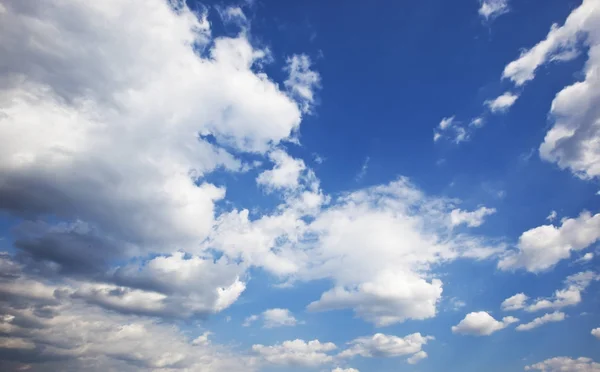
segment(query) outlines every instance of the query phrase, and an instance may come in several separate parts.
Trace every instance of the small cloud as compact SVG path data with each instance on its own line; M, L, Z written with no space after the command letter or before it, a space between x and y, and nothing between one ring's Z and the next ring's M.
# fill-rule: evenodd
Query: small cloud
M472 119L470 123L470 126L478 128L482 127L485 123L484 119L482 117L478 117L473 119Z
M591 261L594 257L594 253L590 252L588 252L574 262L575 263L586 263Z
M360 172L357 174L356 179L357 182L363 179L365 176L368 170L370 159L370 158L371 157L367 156L364 161L361 168Z
M547 215L546 220L550 221L550 222L554 221L557 217L557 212L554 210L552 210L548 216Z
M506 92L498 97L492 100L487 100L483 103L490 109L492 113L502 113L507 111L517 100L519 96L510 92Z
M481 17L487 21L492 20L510 11L509 5L508 4L508 0L480 0L481 5L478 12Z
M258 320L259 316L257 315L251 315L245 319L242 325L244 327L248 327L257 320Z

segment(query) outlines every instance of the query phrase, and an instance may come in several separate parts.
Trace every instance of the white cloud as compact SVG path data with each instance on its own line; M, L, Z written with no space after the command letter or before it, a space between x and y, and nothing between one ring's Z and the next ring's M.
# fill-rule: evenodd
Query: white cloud
M193 252L210 231L214 221L214 203L224 197L225 190L204 181L203 176L219 167L232 171L241 170L242 162L221 148L202 138L208 134L239 151L265 152L297 130L302 117L298 104L262 73L252 70L265 53L252 47L243 34L235 38L212 38L208 21L202 16L198 17L182 4L159 0L141 1L66 2L49 0L46 7L29 7L12 0L5 2L6 12L0 14L1 33L0 48L7 57L2 62L0 133L0 208L32 216L59 215L67 221L76 221L119 246L112 254L125 259L138 254L177 247Z
M526 307L526 311L533 312L545 309L558 309L569 306L574 306L581 302L581 293L590 285L592 281L596 281L600 280L600 275L590 271L585 271L567 277L565 281L565 288L560 290L556 290L553 297L549 298L541 298L537 299L530 305Z
M478 117L473 119L472 119L470 123L471 126L478 128L482 127L485 123L485 121L483 117Z
M522 309L526 306L526 303L529 298L528 296L523 293L519 293L504 300L501 305L502 310L507 311L512 311Z
M288 309L275 308L273 309L269 309L263 312L264 326L266 328L271 328L285 326L295 326L298 322L297 320Z
M493 113L497 113L506 112L517 100L519 96L513 93L509 92L505 92L505 93L492 100L485 100L485 104Z
M589 358L582 357L575 359L568 357L555 357L538 363L524 367L526 371L535 370L546 372L559 372L563 371L584 372L600 372L600 363L595 362Z
M573 262L578 263L586 263L591 261L594 257L594 253L590 252L588 252L575 261Z
M498 267L503 270L522 268L532 272L539 272L550 268L563 259L569 258L572 251L579 251L585 249L595 242L600 238L600 213L592 216L589 212L583 211L578 218L566 218L561 221L561 226L545 225L534 228L523 233L519 238L518 249L508 255L499 262Z
M356 176L355 179L357 182L363 179L365 176L368 170L370 159L371 158L367 156L364 161L359 172Z
M290 93L290 94L300 102L303 113L310 113L315 102L314 91L320 87L320 75L316 72L311 70L311 59L306 55L294 55L287 59L287 65L286 70L289 74L288 79L283 83Z
M331 372L360 372L359 370L352 368L348 368L342 369L344 368L336 367L338 368L334 368Z
M594 328L596 329L592 329L591 334L592 335L597 338L600 339L600 328Z
M260 266L277 275L285 282L308 281L327 278L333 280L334 286L307 307L310 311L321 311L350 308L359 316L381 327L409 319L425 319L435 316L442 291L442 281L427 273L431 265L463 257L477 259L492 257L502 251L503 247L488 246L484 240L467 234L453 232L449 223L449 215L455 203L445 200L426 196L406 179L402 178L386 185L371 187L344 195L322 208L323 198L316 198L313 209L299 208L295 198L286 199L273 215L265 215L255 220L249 220L249 211L235 211L222 215L213 235L207 243L209 247L220 250L233 259L240 259L249 264ZM307 201L320 194L315 191L306 191L312 197L299 204L304 206Z
M554 121L554 125L546 134L544 141L539 148L540 157L547 161L557 163L561 169L569 169L580 178L589 179L600 176L600 104L600 78L597 72L600 67L600 10L596 0L584 0L582 4L572 12L562 26L553 25L546 38L524 53L516 60L508 64L502 76L510 79L519 86L534 78L536 69L552 61L565 61L573 59L581 52L587 51L588 57L585 67L585 79L566 87L556 95L551 107L550 116Z
M480 0L480 7L478 11L479 15L486 20L490 20L496 18L501 15L507 13L510 9L508 4L508 0Z
M4 348L3 357L9 357L15 361L34 365L33 370L53 371L80 370L99 372L113 370L192 370L201 372L234 371L255 371L254 361L237 355L220 345L213 345L208 339L210 332L206 332L192 340L170 324L151 318L106 311L96 306L92 306L72 295L76 287L50 285L19 272L19 278L2 278L0 290L3 294L2 308L5 315L0 320L3 337L0 341L0 347ZM3 289L15 288L14 284L21 282L21 289L8 295ZM26 291L24 284L40 293L34 296ZM18 353L6 354L6 348L19 349ZM41 294L41 287L52 293L49 297Z
M552 312L554 313L549 313L537 318L530 322L525 324L521 324L516 327L516 331L528 331L541 326L547 323L552 322L558 322L563 321L566 317L563 312Z
M453 125L455 118L455 116L451 116L453 117L447 117L443 118L439 124L439 129L443 131L449 128Z
M295 159L288 155L285 151L279 149L269 153L269 158L274 164L273 169L265 171L259 174L257 178L257 184L265 186L269 190L275 190L296 189L300 184L300 179L306 168L304 161L299 159Z
M548 216L547 215L546 220L548 220L550 222L554 221L557 217L557 212L553 210L552 210Z
M244 27L248 24L248 20L246 16L241 8L236 6L224 7L226 8L217 7L219 14L224 22L229 23L234 23Z
M484 223L485 217L494 214L497 210L493 208L481 207L474 211L470 212L457 209L452 210L450 215L450 219L452 226L457 226L463 224L467 225L469 227L476 227L480 226Z
M486 312L484 310L479 312L472 312L466 315L464 319L457 325L452 327L452 332L454 333L477 336L487 336L506 327L511 324L519 321L518 319L510 316L502 318L502 321L498 321Z
M248 327L253 323L259 319L259 316L255 314L254 314L247 317L246 317L242 325L244 327Z
M435 143L443 137L448 138L457 144L458 144L469 139L469 133L463 128L459 122L455 120L455 116L443 118L436 129L434 129L434 135L433 139Z
M409 359L413 364L422 359L428 357L426 353L422 351L422 347L429 341L435 339L430 336L423 336L419 333L414 333L403 338L395 336L378 333L369 337L360 337L350 342L350 347L339 354L340 357L345 358L360 356L369 358L374 357L394 357L412 355Z
M261 360L265 363L277 365L292 366L317 367L317 366L333 362L333 357L327 353L336 349L336 345L330 342L322 343L318 340L314 340L306 342L303 340L297 339L292 341L285 341L282 343L271 346L267 346L260 344L256 344L252 346L253 352L260 356Z
M410 364L416 364L422 360L428 357L428 354L424 351L419 351L407 359L407 362Z
M584 0L582 4L571 13L562 27L554 23L545 39L541 41L532 48L521 53L519 58L509 63L505 68L503 72L503 78L509 78L517 85L521 85L534 78L537 69L557 56L575 55L564 53L575 50L580 39L581 33L589 33L592 39L587 41L590 44L596 41L597 20L598 14L596 0ZM561 60L568 60L564 58L558 58Z

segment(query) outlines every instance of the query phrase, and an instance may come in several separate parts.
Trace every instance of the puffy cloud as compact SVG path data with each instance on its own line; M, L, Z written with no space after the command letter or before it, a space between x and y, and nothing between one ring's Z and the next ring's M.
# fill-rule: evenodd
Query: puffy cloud
M428 357L428 354L424 351L419 351L407 359L407 362L410 364L416 364L420 361Z
M304 55L294 55L287 59L287 65L286 70L289 74L288 79L283 83L293 97L296 98L301 105L302 111L306 113L310 113L315 102L314 91L320 87L320 75L316 72L311 70L311 60L308 56L303 54Z
M474 211L470 212L457 209L452 210L450 215L451 225L456 226L463 224L467 225L469 227L476 227L481 226L484 222L485 217L494 214L497 210L493 208L480 207L480 208Z
M554 313L549 313L542 316L536 318L532 321L528 323L518 325L516 328L517 331L528 331L541 326L547 323L552 322L559 322L564 320L567 316L562 312L552 312Z
M501 305L502 310L507 311L512 311L522 309L526 306L526 303L529 298L528 296L523 293L518 293L504 300Z
M591 334L595 337L599 339L600 339L600 328L594 328L596 329L592 329Z
M242 326L247 327L251 325L253 323L259 319L259 316L255 314L254 314L245 318L244 322L243 322Z
M380 326L401 322L407 319L422 319L433 317L442 292L442 281L423 277L421 269L429 269L431 263L463 257L484 258L495 254L496 250L481 245L481 241L465 235L454 235L447 223L450 206L448 201L427 198L404 178L386 185L379 186L352 193L342 198L317 217L310 227L319 244L312 251L323 263L303 274L313 278L333 277L337 284L309 306L309 310L319 311L346 308L353 308L359 316Z
M257 183L266 187L268 190L295 189L299 187L301 174L306 168L304 161L292 158L284 151L279 149L270 153L269 156L270 160L274 163L274 168L260 173L257 178Z
M200 58L192 46L207 47L210 33L206 19L197 17L182 4L176 12L164 1L108 1L97 4L78 2L66 4L48 0L45 7L22 7L18 1L9 1L2 16L2 54L14 56L3 60L2 111L0 122L2 171L1 207L22 215L35 216L55 214L67 219L79 218L109 236L137 244L151 245L188 244L206 236L213 222L213 203L223 197L225 191L201 180L203 175L219 166L234 170L240 168L239 160L198 136L209 134L241 150L264 151L272 144L288 138L300 123L300 112L296 103L277 89L277 85L250 69L262 52L253 49L244 37L215 39L208 58ZM25 42L18 37L26 37L37 42ZM45 45L49 48L36 48L32 45Z
M18 278L0 279L2 298L0 309L4 315L0 320L0 330L2 334L0 341L0 367L9 362L19 364L21 369L36 371L88 370L95 371L120 370L124 371L164 369L172 370L219 371L225 370L240 371L255 370L253 361L234 354L223 347L211 344L206 333L191 341L174 326L146 317L140 317L105 311L99 307L91 306L72 295L74 287L49 285L19 271ZM12 287L12 293L5 290ZM132 297L130 301L140 301Z
M360 337L350 342L350 347L338 355L343 358L358 356L367 357L394 357L410 355L409 362L413 364L428 356L422 349L423 345L426 345L428 341L435 339L431 336L423 336L419 333L411 334L402 338L395 336L378 333L369 337Z
M442 282L436 278L430 282L416 275L390 272L383 272L371 281L362 283L353 288L336 287L322 294L319 300L311 303L307 308L312 311L322 311L347 308L353 308L358 315L373 323L377 326L385 326L411 319L425 319L435 316L438 302L442 292Z
M258 344L252 346L252 350L260 357L263 363L288 366L295 366L314 367L332 362L334 358L328 353L338 348L332 342L322 343L318 340L314 340L306 342L303 340L297 339L292 341L284 341L283 343L270 346Z
M295 326L298 322L296 318L293 315L288 309L275 308L273 309L269 309L263 312L262 316L264 320L264 328L271 328L285 326Z
M506 92L495 99L485 101L485 105L487 105L490 110L494 113L504 112L508 110L516 101L518 99L518 95L510 92Z
M503 77L510 79L517 85L522 85L535 77L535 72L539 67L548 62L554 60L567 60L575 55L571 53L576 47L582 33L590 33L588 43L594 42L597 36L594 32L597 28L598 7L595 0L584 0L583 3L570 14L562 27L554 23L545 39L541 41L532 48L523 52L517 59L509 63L505 68L503 72Z
M600 280L600 275L590 271L585 271L569 276L565 281L565 289L555 291L554 296L550 298L540 298L535 300L534 303L526 307L526 311L533 312L545 309L559 309L564 307L576 305L581 302L581 292L585 290L590 285L592 281Z
M344 368L336 367L338 368L334 368L331 372L360 372L359 370L352 368L348 368L342 369Z
M586 263L591 261L594 257L594 253L590 252L585 253L585 254L575 261L575 263Z
M510 11L508 0L480 0L480 7L478 11L479 15L486 20L490 20L496 18L501 15L506 13Z
M550 222L554 221L557 217L557 212L554 210L552 210L548 216L547 215L546 220L550 221Z
M600 66L600 8L596 0L584 0L581 5L571 12L563 26L553 25L546 38L524 53L517 59L506 66L503 76L520 85L534 78L536 70L541 66L552 61L568 61L587 49L588 57L585 68L585 79L566 87L556 95L551 108L550 115L554 120L554 125L547 133L539 149L540 156L544 160L557 163L560 168L569 169L577 176L586 179L600 176L600 104L600 77L598 73Z
M477 128L482 127L485 123L485 119L482 117L477 117L473 119L472 119L469 125Z
M427 273L434 264L451 261L460 257L478 259L492 257L503 250L503 246L488 246L485 240L471 235L453 232L449 216L455 202L427 196L403 177L388 184L371 187L346 194L327 204L315 182L301 182L301 186L278 207L275 213L251 221L248 210L234 211L221 216L211 238L206 242L207 246L221 251L233 259L240 259L249 264L260 266L289 283L322 279L331 279L335 285L307 307L310 311L318 311L351 308L361 317L380 326L401 322L407 319L423 319L435 316L442 291L442 281Z
M486 312L484 310L479 312L472 312L466 315L464 319L460 321L458 325L452 327L452 332L454 333L478 336L487 336L506 327L511 324L519 321L518 319L510 316L502 318L502 321L498 321Z
M266 53L252 47L243 33L234 38L213 38L206 16L193 14L182 2L158 0L105 1L98 3L45 0L41 7L24 6L20 1L6 1L1 17L0 51L11 56L0 63L3 76L0 86L0 208L32 221L51 215L65 222L24 222L18 229L17 247L36 261L63 273L102 271L107 264L148 253L179 248L197 253L198 242L205 238L214 224L214 203L223 198L225 190L206 182L202 177L218 167L233 171L244 168L241 161L207 138L212 136L217 142L241 151L264 153L296 131L301 119L300 106L255 66Z
M435 143L443 137L449 138L457 144L461 142L465 141L469 139L469 133L461 125L461 123L456 120L455 115L450 117L446 117L442 119L438 126L434 131L434 135L433 139Z
M561 221L561 226L543 225L524 232L519 238L518 249L505 257L498 263L498 267L503 270L522 268L532 272L539 272L550 268L563 259L569 258L572 251L579 251L588 247L600 238L600 213L592 216L589 212L583 211L578 218L566 218Z
M589 358L582 357L575 359L567 357L555 357L538 363L524 367L526 371L535 370L546 372L558 372L562 371L585 372L600 372L600 363L595 362Z

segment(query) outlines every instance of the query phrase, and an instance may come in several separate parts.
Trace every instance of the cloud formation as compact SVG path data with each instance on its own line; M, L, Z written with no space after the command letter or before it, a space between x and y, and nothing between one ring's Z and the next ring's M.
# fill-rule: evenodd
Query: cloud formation
M582 357L574 359L569 357L554 357L538 363L531 365L525 367L525 370L530 371L536 370L544 372L557 372L566 371L589 372L600 372L600 363L595 362L589 358Z
M464 319L460 321L458 325L452 327L452 333L476 336L488 336L495 332L503 329L511 324L519 321L520 320L511 316L505 317L500 322L495 319L485 311L478 312L472 312L466 315Z
M508 0L480 0L480 7L478 11L479 15L485 19L486 21L495 19L501 15L506 13L510 11Z
M528 323L518 325L516 328L517 331L528 331L541 326L547 323L554 322L559 322L564 320L567 316L562 312L552 312L554 313L549 313L535 319Z
M585 210L576 218L565 218L561 220L560 226L550 225L544 225L528 230L519 237L518 250L511 253L498 262L498 267L503 270L522 268L532 272L539 272L549 269L562 260L570 257L572 251L579 251L587 248L600 239L600 214L593 215Z
M504 69L503 77L509 79L519 86L533 79L537 70L550 62L562 62L571 60L587 50L588 58L584 69L585 79L566 87L557 94L551 106L550 115L555 125L548 131L539 149L540 157L544 160L555 163L562 169L568 169L580 178L591 179L600 176L600 109L597 103L600 99L600 78L597 72L600 67L600 8L596 0L584 0L580 6L573 10L562 26L554 24L544 40L522 53L519 58L509 63Z
M402 338L397 336L387 335L381 333L377 333L369 337L361 337L349 342L349 348L341 352L339 356L343 358L347 358L356 356L360 356L368 358L375 357L395 357L411 355L407 361L412 365L427 357L427 353L422 350L422 347L435 338L431 336L424 336L419 333L415 333Z

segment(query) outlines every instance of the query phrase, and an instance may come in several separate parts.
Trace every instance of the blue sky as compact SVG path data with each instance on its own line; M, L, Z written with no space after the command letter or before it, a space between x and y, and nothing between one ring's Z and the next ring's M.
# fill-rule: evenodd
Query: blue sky
M334 371L600 371L600 270L600 3L596 0L429 0L409 2L239 1L112 0L101 2L44 0L37 4L15 0L0 0L0 199L0 369L10 371Z

